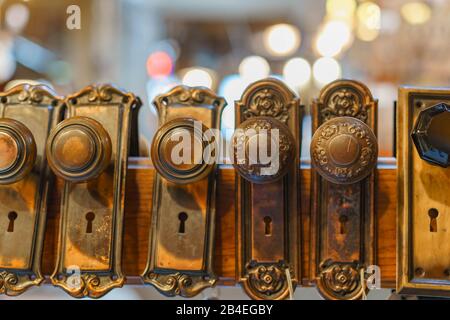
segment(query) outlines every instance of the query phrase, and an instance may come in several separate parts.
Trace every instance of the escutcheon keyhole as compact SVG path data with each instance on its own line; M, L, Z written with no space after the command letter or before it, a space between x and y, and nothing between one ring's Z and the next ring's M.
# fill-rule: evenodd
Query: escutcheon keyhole
M436 209L434 208L430 208L432 209L429 209L428 213L430 220L430 232L437 232L437 218L439 214L439 211Z
M85 217L87 221L86 233L89 234L91 234L93 229L93 222L95 219L95 214L92 212L88 212Z
M179 231L177 231L181 234L184 234L185 232L185 223L188 219L188 214L184 212L181 212L178 217L179 221Z
M12 211L8 213L8 217L9 221L7 232L11 233L14 232L14 225L16 218L17 220L18 214L16 212Z
M272 234L272 218L268 216L266 216L265 218L264 216L265 230L265 235L267 236L271 236Z

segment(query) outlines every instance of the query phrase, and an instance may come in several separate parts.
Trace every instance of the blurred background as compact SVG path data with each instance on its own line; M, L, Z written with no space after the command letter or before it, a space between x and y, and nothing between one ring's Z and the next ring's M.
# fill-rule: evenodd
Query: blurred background
M144 102L140 117L141 156L147 156L152 137L157 127L157 117L151 102L155 96L179 84L209 87L225 97L229 105L223 113L223 129L234 129L234 101L239 99L246 86L253 81L270 76L284 80L301 98L307 112L304 122L304 136L302 157L307 158L311 133L309 109L311 102L325 84L342 77L360 80L367 84L379 102L379 137L381 157L394 156L394 103L399 85L449 86L450 78L450 1L442 0L251 0L51 0L0 0L0 89L4 89L7 83L15 79L31 79L48 83L61 95L70 94L94 82L111 82L140 96ZM81 29L70 30L66 23L71 14L66 11L71 4L80 8Z
M282 79L301 96L303 103L308 107L323 85L340 77L357 79L365 82L380 101L379 112L379 137L382 156L393 156L394 114L393 103L396 98L398 86L402 84L444 86L448 85L450 78L450 42L450 0L382 0L374 1L352 0L212 0L208 1L190 0L0 0L0 77L1 89L11 79L34 79L50 83L60 95L66 95L94 82L111 82L140 96L144 102L140 117L141 155L148 155L149 145L157 126L157 118L151 103L154 96L178 84L208 86L226 98L229 104L223 115L223 128L234 128L234 103L249 83L269 75ZM69 30L66 25L69 5L77 5L80 9L81 29ZM305 117L303 158L307 158L310 132L309 118Z

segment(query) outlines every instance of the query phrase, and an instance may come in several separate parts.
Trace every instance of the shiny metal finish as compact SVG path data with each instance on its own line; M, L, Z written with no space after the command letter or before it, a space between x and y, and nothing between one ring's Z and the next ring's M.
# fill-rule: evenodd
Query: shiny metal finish
M112 150L111 141L108 133L99 122L91 118L78 116L68 119L60 123L50 134L47 144L47 155L49 165L56 175L67 181L76 182L82 182L94 179L102 173L110 163Z
M162 126L156 133L152 143L151 154L152 160L155 168L162 177L171 182L179 184L189 184L203 179L208 176L215 164L214 158L207 162L203 158L204 151L208 144L203 138L203 134L208 128L200 123L196 125L195 120L191 118L181 118L170 121ZM183 141L187 141L186 146L183 151L187 153L187 158L181 155L178 147Z
M4 118L0 120L0 184L11 184L19 181L31 171L35 163L36 157L36 144L32 133L25 125L18 121L12 119Z
M371 128L361 121L352 117L339 117L328 121L318 128L312 139L311 146L311 155L312 163L314 167L322 177L331 182L339 184L349 184L358 182L370 175L377 162L378 152L378 147L377 140Z

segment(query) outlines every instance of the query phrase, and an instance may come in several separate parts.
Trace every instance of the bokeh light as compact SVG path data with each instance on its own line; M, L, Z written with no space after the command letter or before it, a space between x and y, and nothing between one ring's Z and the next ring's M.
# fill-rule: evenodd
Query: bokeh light
M353 19L356 7L356 0L327 0L326 7L327 17L332 19L336 19L343 20L349 23L351 23Z
M337 55L343 51L343 49L349 45L353 39L352 31L349 26L344 21L333 20L326 23L323 27L316 39L316 50L321 56L332 57Z
M5 21L7 26L9 30L15 33L19 33L24 29L28 22L30 14L29 10L27 6L21 3L17 3L10 5L7 9L5 13Z
M430 19L431 15L431 9L427 3L423 2L410 2L404 4L401 8L401 13L403 18L409 23L413 25L417 25L426 23Z
M357 10L357 27L356 34L359 39L365 41L373 41L378 37L381 25L381 11L380 7L376 4L372 2L368 1L360 4Z
M157 78L163 78L168 76L172 73L174 65L173 61L171 57L167 52L163 51L156 51L149 55L146 65L147 69L147 72L150 77Z
M293 90L297 90L302 87L306 85L310 81L311 77L311 67L308 61L302 58L295 58L288 60L283 69L283 74L284 80Z
M270 27L265 30L264 35L264 44L267 51L271 54L275 56L287 56L292 54L296 52L300 46L301 39L301 35L299 30L294 26L287 24L278 24Z
M319 87L323 86L331 82L340 78L341 76L341 67L339 63L335 59L328 57L324 57L317 59L313 66L313 76L316 83Z
M185 72L182 78L182 83L187 86L196 87L198 86L210 88L211 89L213 85L213 78L212 73L208 70L203 68L199 68L197 67L195 68L191 68L186 71Z
M262 57L258 56L250 56L243 59L239 66L239 72L241 76L245 82L251 82L259 80L268 77L270 73L270 66L266 59Z

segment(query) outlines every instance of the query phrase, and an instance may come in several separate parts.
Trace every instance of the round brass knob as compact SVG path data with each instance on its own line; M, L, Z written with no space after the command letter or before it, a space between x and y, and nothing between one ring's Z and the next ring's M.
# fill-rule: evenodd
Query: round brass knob
M36 158L36 144L33 136L30 130L22 123L12 119L4 118L0 120L0 184L4 185L14 183L24 178L24 176L28 174L34 166Z
M288 172L290 164L294 163L296 154L296 143L294 138L288 127L280 121L271 117L255 117L245 121L239 125L232 138L232 148L231 152L233 159L233 165L239 174L245 179L253 183L263 184L272 182L282 178Z
M209 156L205 151L209 143L207 139L203 139L204 135L208 128L193 119L187 118L179 118L168 122L161 127L156 133L152 143L151 153L151 157L156 170L162 177L171 182L178 184L186 184L195 182L203 179L210 173L215 164L215 159L211 158L204 159L204 156Z
M47 142L47 156L49 165L56 175L67 181L76 182L84 182L98 177L107 167L110 163L112 150L111 141L109 135L100 123L93 119L86 117L73 117L58 124L51 132Z
M377 162L378 154L378 149L377 140L371 128L361 121L352 117L339 117L329 120L317 129L312 139L311 146L311 154L312 164L320 175L325 179L331 182L339 184L348 184L355 183L367 177L371 173Z

